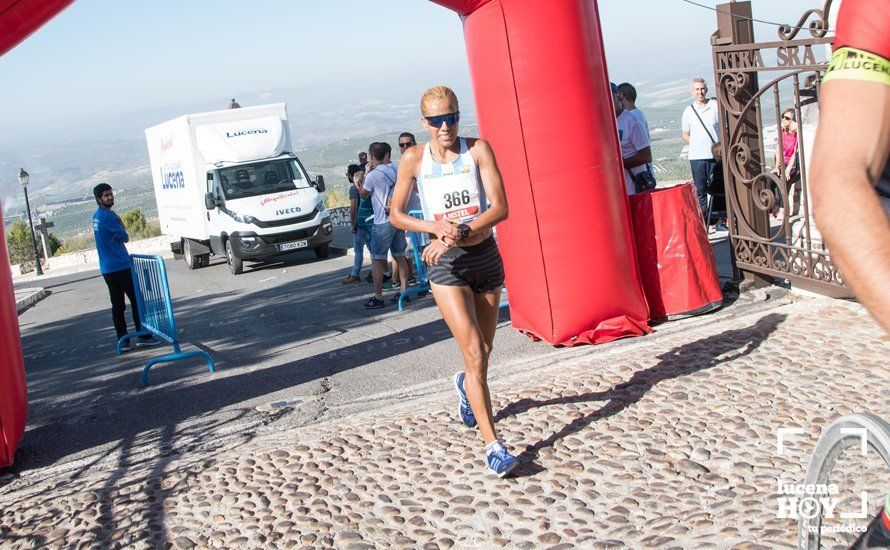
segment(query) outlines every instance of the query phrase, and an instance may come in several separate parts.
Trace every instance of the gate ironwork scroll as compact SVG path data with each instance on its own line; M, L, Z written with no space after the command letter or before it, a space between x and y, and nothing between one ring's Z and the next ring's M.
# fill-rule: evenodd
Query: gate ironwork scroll
M717 96L720 113L724 172L731 246L735 267L745 273L745 277L768 283L775 278L787 279L794 286L835 297L847 297L852 295L833 263L812 218L811 202L808 190L808 166L818 118L818 102L821 78L828 64L829 46L833 40L829 33L829 12L833 0L825 0L822 9L808 9L795 25L779 26L777 40L755 43L750 1L718 5L718 30L711 38ZM796 131L798 146L787 162L783 153L783 123L792 131ZM760 75L769 82L760 87ZM789 150L795 138L787 136Z

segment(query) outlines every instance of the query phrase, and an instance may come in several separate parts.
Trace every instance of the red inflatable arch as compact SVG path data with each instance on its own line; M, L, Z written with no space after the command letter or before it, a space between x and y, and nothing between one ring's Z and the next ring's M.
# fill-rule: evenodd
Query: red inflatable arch
M597 343L648 332L649 313L637 268L615 120L595 0L565 0L544 3L534 0L432 0L461 14L482 136L491 142L506 184L510 217L497 231L505 262L512 326L553 344Z
M647 333L649 313L640 280L635 254L597 9L595 0L565 0L543 3L538 0L432 0L457 12L462 18L481 132L492 144L505 179L511 216L498 230L505 263L513 327L558 346L600 342ZM0 280L0 338L4 352L0 360L0 403L12 403L10 396L24 394L24 378L23 369L10 275L4 260ZM0 55L14 47L74 0L0 0ZM0 408L6 454L0 449L0 466L11 457L24 425L23 403L15 414ZM9 380L18 380L20 387L9 387Z

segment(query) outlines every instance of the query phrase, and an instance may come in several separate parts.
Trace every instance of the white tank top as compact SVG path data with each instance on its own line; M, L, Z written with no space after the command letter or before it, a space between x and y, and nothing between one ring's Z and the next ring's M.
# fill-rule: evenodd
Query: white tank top
M420 172L417 178L417 184L424 220L435 221L441 219L455 220L466 223L474 219L487 209L487 201L478 168L468 148L466 138L460 138L460 154L452 163L441 164L434 160L428 142L424 147Z

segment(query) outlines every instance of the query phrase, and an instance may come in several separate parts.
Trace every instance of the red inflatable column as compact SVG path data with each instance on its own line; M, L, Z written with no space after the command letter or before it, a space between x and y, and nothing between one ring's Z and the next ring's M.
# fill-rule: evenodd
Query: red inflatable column
M0 467L8 466L12 464L17 446L24 432L27 410L26 380L24 370L18 320L11 274L5 244L0 244ZM5 243L2 219L2 208L0 208L0 243Z
M512 323L516 328L554 344L596 343L647 333L649 313L640 280L631 229L613 105L606 70L597 9L594 0L563 0L543 3L537 0L506 0L476 1L434 0L462 14L481 134L492 143L507 189L510 218L497 229L506 268Z
M0 55L2 55L17 45L51 19L59 12L71 4L75 0L17 0L0 2Z

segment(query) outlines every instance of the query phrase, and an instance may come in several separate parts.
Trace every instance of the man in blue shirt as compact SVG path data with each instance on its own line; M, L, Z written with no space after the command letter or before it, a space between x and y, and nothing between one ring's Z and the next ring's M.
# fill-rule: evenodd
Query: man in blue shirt
M106 183L100 183L93 190L95 198L99 206L93 217L93 228L100 266L100 270L107 285L112 305L112 317L118 340L128 333L125 317L125 295L130 300L131 311L136 331L142 330L136 303L134 284L132 279L130 258L124 243L129 242L129 237L119 216L111 210L114 204L114 196L111 186ZM136 340L139 345L158 345L159 341L150 336L141 336ZM129 339L122 347L126 352L133 345Z

